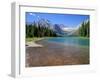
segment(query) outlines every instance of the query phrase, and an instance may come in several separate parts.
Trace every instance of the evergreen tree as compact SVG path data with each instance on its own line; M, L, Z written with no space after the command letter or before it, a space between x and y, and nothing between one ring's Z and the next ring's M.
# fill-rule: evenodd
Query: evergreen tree
M55 32L49 28L47 27L42 26L38 24L38 25L37 27L34 23L34 25L26 25L26 37L56 37L57 36Z
M89 26L90 22L89 21L86 23L83 22L79 29L79 35L85 37L89 37L90 31L89 33L89 29L90 25Z

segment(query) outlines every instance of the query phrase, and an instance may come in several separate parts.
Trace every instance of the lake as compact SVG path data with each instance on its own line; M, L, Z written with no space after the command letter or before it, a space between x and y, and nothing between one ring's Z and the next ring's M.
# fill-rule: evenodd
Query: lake
M44 39L49 42L60 43L66 45L79 46L89 47L89 38L85 38L77 37L53 37L55 38L50 38Z
M43 45L43 47L27 47L26 50L26 55L27 53L25 60L26 58L26 67L30 67L43 66L53 66L57 65L55 66L60 65L79 65L88 64L90 63L89 48L89 40L88 38L76 37L48 37L50 38L45 37L44 39L36 41L37 44Z

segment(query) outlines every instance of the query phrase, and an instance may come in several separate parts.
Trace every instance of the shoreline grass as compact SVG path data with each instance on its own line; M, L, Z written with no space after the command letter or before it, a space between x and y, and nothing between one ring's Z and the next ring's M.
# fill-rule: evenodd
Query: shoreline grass
M39 38L40 37L35 37L33 38L26 38L26 42L30 42L35 41L33 42L38 41L44 39L43 37Z
M37 41L47 38L55 38L53 37L34 37L30 38L26 38L26 42L28 42L35 41L33 42Z
M81 39L89 39L91 37L78 37Z

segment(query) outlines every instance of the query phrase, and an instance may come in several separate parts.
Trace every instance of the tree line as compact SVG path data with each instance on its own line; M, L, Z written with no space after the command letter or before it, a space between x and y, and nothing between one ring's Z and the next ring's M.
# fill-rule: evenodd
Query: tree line
M26 38L31 37L56 37L57 35L53 30L48 27L44 27L43 25L43 27L39 25L37 26L34 24L27 25L26 23Z
M39 24L38 25L34 24L26 24L26 38L30 37L28 38L35 37L59 37L57 36L62 37L60 36L52 29L49 28L51 27L46 27ZM79 28L78 31L78 36L87 37L89 37L90 33L89 28L90 30L90 21L86 22L83 22Z
M89 37L90 35L90 30L89 32L90 27L89 29L90 24L89 20L87 23L83 22L79 29L79 36L85 37Z

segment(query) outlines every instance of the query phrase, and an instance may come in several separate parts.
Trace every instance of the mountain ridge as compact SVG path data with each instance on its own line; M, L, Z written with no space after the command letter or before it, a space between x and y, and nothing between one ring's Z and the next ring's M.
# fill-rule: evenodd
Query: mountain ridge
M26 22L27 25L36 25L38 28L38 26L42 27L46 27L54 31L54 33L55 31L57 35L62 36L73 36L73 35L77 36L78 34L78 29L80 28L80 24L81 26L83 22L79 24L76 28L70 28L67 26L63 24L52 24L51 21L50 21L46 19L42 19L44 18L37 20L39 21L29 22L31 23ZM85 20L84 23L86 23L90 20Z

